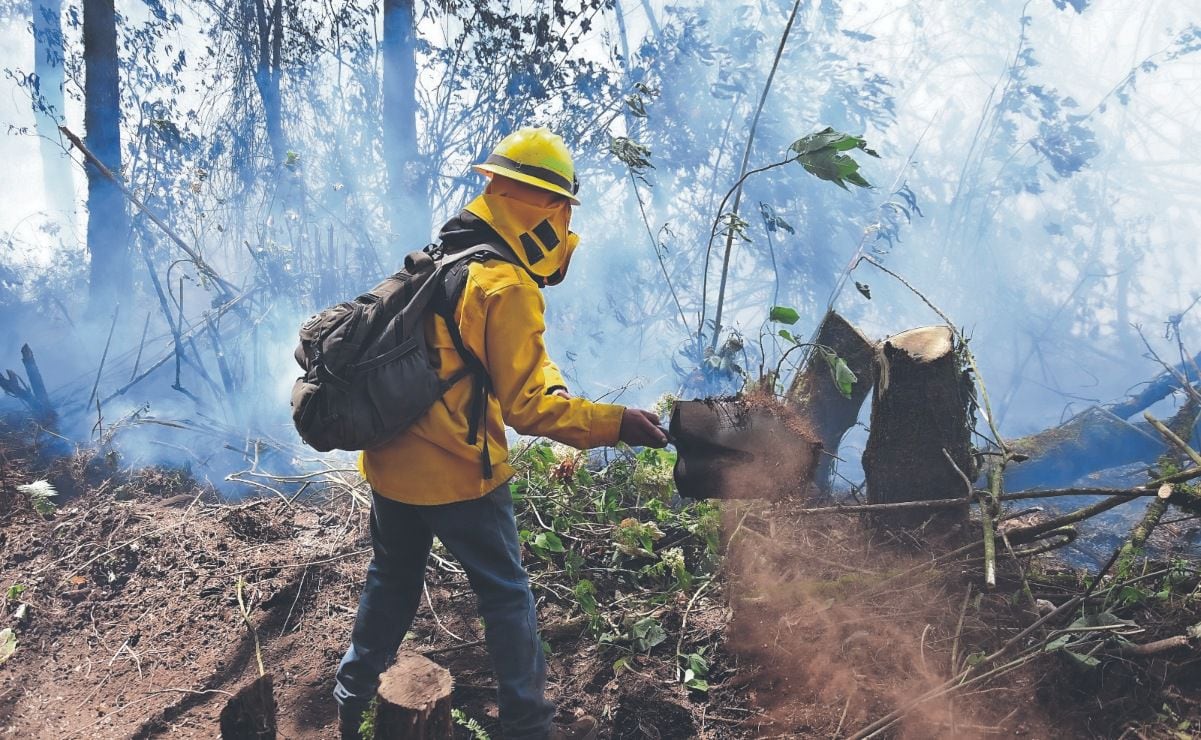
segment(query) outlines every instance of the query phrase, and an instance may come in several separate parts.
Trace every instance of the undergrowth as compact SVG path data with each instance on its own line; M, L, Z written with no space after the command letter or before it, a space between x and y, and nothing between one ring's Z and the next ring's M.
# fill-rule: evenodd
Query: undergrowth
M537 561L528 563L533 588L539 596L566 609L566 620L578 619L618 674L633 667L632 658L654 653L675 663L675 678L690 689L706 692L708 665L705 655L712 645L691 645L682 633L676 637L676 655L669 654L667 618L679 616L679 625L686 620L687 605L716 578L719 564L719 508L715 502L680 499L671 483L675 454L666 450L620 448L611 458L600 458L559 445L538 441L519 449L514 456L518 472L511 483L520 537Z

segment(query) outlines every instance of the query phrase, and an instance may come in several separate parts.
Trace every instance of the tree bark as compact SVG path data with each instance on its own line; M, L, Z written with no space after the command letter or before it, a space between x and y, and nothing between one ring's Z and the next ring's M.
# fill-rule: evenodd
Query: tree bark
M856 422L863 403L874 384L875 364L875 345L856 328L837 313L830 311L823 320L814 341L831 349L844 360L859 380L853 385L850 399L844 397L832 379L828 365L818 352L812 352L804 367L795 376L786 395L789 403L810 422L820 441L824 452L818 460L814 481L820 493L829 493L832 483L833 464L843 436Z
M83 34L85 81L84 85L86 142L88 148L111 172L120 173L122 165L120 126L121 117L119 81L119 65L114 0L83 0ZM129 251L129 219L124 200L118 187L90 162L85 165L88 183L88 211L87 246L91 257L90 274L90 301L96 314L109 314L111 305L131 290L131 269Z
M33 106L39 142L43 182L47 207L62 224L71 225L74 215L74 187L70 160L57 143L59 139L58 125L65 112L64 85L64 48L61 18L62 0L33 0L34 73L37 79Z
M974 479L975 471L969 438L973 425L974 387L955 350L952 332L945 326L933 326L909 330L883 341L876 355L876 378L870 432L863 458L869 504L956 498L964 499L964 507L941 510L932 516L943 526L966 520L969 494L963 478ZM932 515L919 511L876 517L878 523L912 528L923 524Z
M453 679L448 671L420 655L407 653L399 655L393 666L382 675L378 693L378 703L375 719L375 740L440 740L453 737L453 725L451 713L451 696L453 688Z
M246 24L255 32L254 79L263 106L265 127L273 161L277 167L282 167L287 161L287 145L283 128L281 85L281 57L283 30L282 17L282 0L247 0L243 10Z
M1010 442L1010 450L1028 456L1028 460L1008 467L1006 471L1007 484L1016 488L1030 488L1036 486L1058 487L1067 485L1096 470L1154 458L1164 450L1163 444L1150 434L1118 417L1103 407L1091 407L1059 426Z
M414 0L383 0L382 77L382 139L387 175L388 214L397 245L406 250L427 242L431 235L428 198L429 190L418 149L417 136L418 108L415 93L417 78L415 47L416 34Z

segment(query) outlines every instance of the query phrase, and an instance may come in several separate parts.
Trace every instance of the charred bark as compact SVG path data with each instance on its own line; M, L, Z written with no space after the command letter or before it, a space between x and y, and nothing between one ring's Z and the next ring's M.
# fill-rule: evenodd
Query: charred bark
M963 498L964 507L941 510L934 516L923 512L899 512L875 518L881 524L916 527L932 516L944 525L965 521L969 500L963 476L975 477L970 441L975 406L974 386L955 349L953 333L942 325L909 330L883 341L876 355L876 378L870 432L863 458L869 504Z
M86 146L109 171L120 172L122 167L120 124L121 120L116 16L113 0L85 0L83 4L83 35L85 78L84 90ZM88 183L88 210L87 245L90 256L90 301L97 313L108 314L108 307L131 290L131 269L129 251L129 220L123 196L118 186L90 161L85 164Z
M375 722L375 740L439 740L453 737L453 725L451 713L451 696L453 688L453 679L448 671L422 656L410 653L400 655L393 666L381 676Z
M818 460L814 481L820 493L829 493L832 483L833 464L843 437L856 422L863 403L874 384L875 368L875 345L856 328L832 310L826 315L819 329L815 342L831 349L844 360L858 379L852 388L850 398L844 397L831 377L828 366L818 353L811 353L805 365L793 379L786 396L789 402L810 424L820 441L824 452Z

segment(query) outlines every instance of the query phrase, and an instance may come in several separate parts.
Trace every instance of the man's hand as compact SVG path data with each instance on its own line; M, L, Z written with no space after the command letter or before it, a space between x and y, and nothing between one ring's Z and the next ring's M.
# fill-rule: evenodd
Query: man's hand
M551 391L550 395L553 395L565 399L570 399L573 397L566 388L558 387Z
M644 446L658 448L664 448L668 442L666 435L659 426L659 417L654 413L640 409L626 408L623 413L619 435L619 440L631 446Z

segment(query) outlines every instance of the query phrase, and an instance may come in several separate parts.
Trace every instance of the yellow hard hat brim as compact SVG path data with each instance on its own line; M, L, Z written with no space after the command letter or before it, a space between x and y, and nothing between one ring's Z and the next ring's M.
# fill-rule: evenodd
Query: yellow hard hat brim
M539 188L567 198L574 205L580 205L580 201L570 191L529 174L519 172L500 165L486 163L473 165L473 170L480 173L487 173L501 176Z

